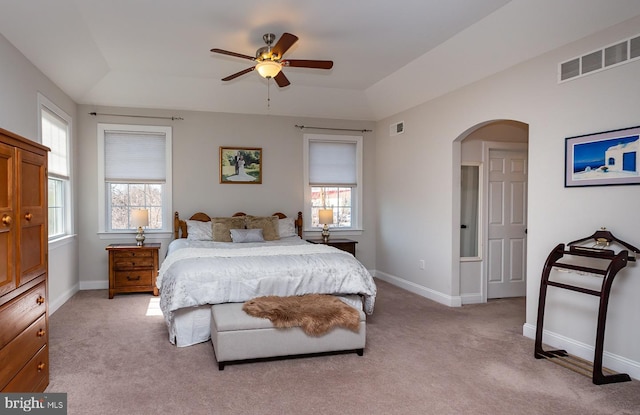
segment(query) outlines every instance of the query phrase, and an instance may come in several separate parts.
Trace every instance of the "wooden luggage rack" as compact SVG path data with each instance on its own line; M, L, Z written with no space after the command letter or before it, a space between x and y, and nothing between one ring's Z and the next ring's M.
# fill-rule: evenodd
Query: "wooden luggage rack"
M607 309L612 283L617 273L627 265L628 261L635 261L640 249L616 238L603 227L592 235L569 243L566 248L564 244L557 245L550 253L545 263L541 280L537 321L534 357L538 359L545 358L553 359L560 364L581 373L588 373L589 362L571 356L564 350L556 350L544 351L542 345L543 326L546 297L548 285L599 297L599 306L595 347L595 354L592 366L592 380L595 385L631 381L629 374L603 373L603 349ZM548 280L553 267L603 276L602 286L600 291ZM594 258L610 261L606 269L595 268L559 262L565 255ZM626 248L617 254L608 246L612 241ZM575 245L593 239L595 245L591 247ZM631 256L628 251L634 252Z

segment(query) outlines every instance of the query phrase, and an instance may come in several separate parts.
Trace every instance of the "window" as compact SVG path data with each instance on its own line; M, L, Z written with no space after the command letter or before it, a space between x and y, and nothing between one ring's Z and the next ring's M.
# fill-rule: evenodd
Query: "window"
M50 148L48 155L48 237L50 241L61 238L72 233L71 222L71 208L70 159L69 155L70 143L71 117L42 95L38 94L40 117L39 127L42 144Z
M100 200L100 232L129 232L136 229L131 224L131 211L137 209L147 209L149 213L149 224L146 231L171 231L171 127L157 126L98 124L99 172L101 202Z
M463 163L461 167L461 199L460 197L461 211L460 222L461 226L460 233L460 258L476 258L480 256L479 249L481 244L479 240L480 234L480 188L481 172L480 165Z
M320 229L318 213L320 209L329 208L333 209L333 224L329 225L331 229L362 230L360 208L362 199L360 189L362 185L362 136L343 136L304 134L305 185L305 211L308 218L305 222L308 230Z

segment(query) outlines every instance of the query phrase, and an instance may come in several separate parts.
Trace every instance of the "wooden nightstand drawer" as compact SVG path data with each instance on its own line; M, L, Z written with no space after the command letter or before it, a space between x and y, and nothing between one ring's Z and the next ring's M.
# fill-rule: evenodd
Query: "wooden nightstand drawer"
M114 244L110 245L106 248L109 253L109 298L113 298L114 294L128 292L152 292L158 296L158 290L155 284L158 271L159 253L160 243L151 243L140 246L129 244Z
M138 286L150 286L152 282L152 270L133 270L129 271L115 271L115 287Z
M145 257L141 256L137 257L131 257L121 258L116 256L114 259L114 270L126 270L140 268L149 268L153 267L154 262L154 258L151 256Z
M126 259L131 260L137 258L149 258L149 259L153 257L153 251L149 250L145 250L131 251L122 250L120 251L114 251L113 255L117 259Z

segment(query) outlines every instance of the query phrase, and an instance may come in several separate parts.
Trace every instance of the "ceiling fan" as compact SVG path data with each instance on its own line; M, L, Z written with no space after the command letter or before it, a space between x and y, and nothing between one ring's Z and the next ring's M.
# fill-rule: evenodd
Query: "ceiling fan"
M273 33L268 33L263 36L263 40L267 44L256 51L255 57L247 55L215 48L210 50L213 52L241 58L257 62L254 66L248 68L223 78L222 81L227 81L231 80L255 70L262 76L268 79L273 78L279 87L284 87L290 85L290 82L282 71L282 68L287 66L294 67L322 69L331 69L334 61L322 60L283 59L283 55L297 42L298 37L289 33L283 33L276 44L272 47L272 45L276 37Z

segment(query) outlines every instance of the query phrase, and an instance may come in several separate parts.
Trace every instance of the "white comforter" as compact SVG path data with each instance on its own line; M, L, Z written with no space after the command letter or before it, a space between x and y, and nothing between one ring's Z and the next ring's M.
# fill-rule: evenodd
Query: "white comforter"
M307 243L296 237L274 242L239 244L198 241L180 239L172 242L158 275L157 285L161 292L160 305L169 329L170 339L175 337L173 324L174 312L181 308L229 302L243 302L262 295L299 295L312 293L335 294L361 294L364 300L364 311L370 315L373 311L377 286L367 269L349 253L324 245Z

